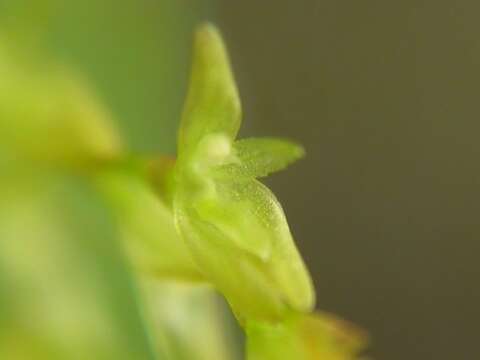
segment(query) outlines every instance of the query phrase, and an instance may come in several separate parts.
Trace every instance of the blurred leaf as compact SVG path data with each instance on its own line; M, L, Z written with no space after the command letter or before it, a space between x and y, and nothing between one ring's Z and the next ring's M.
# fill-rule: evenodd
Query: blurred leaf
M240 360L238 345L234 344L239 340L235 336L234 330L229 321L226 311L225 305L211 287L207 285L194 285L176 282L155 282L146 280L144 286L149 306L149 318L153 320L154 338L165 351L169 358L175 360Z
M57 0L0 0L0 27L16 40L31 45L35 45L44 35L49 21L53 12L54 5L59 1Z
M4 152L12 154L19 162L27 160L46 161L71 165L78 162L82 163L109 159L118 155L122 150L121 140L106 109L94 99L84 79L62 66L50 63L37 51L8 40L4 35L0 33L0 146Z
M213 0L203 0L199 2L168 0L85 0L81 1L69 0L54 0L56 5L48 25L48 44L58 56L86 73L93 82L101 97L112 111L127 144L134 152L149 153L155 152L174 153L176 136L187 79L189 44L190 35L193 27L204 12L208 13Z
M172 212L155 192L148 183L135 173L120 169L114 169L97 176L97 182L102 190L107 196L112 208L116 212L118 224L125 242L127 251L138 268L150 275L162 278L181 279L193 281L201 280L202 276L192 259L189 250L175 229Z
M136 152L174 152L176 134L187 78L189 42L192 29L201 17L210 14L213 0L204 0L197 2L170 0L82 0L0 0L0 27L7 32L13 41L50 49L57 57L85 73L93 83L101 98L112 112L126 142Z
M3 182L0 191L2 201L0 205L0 265L5 292L9 304L7 317L3 319L0 328L8 328L0 336L0 358L15 360L26 359L154 359L145 330L135 288L118 245L117 236L108 211L90 186L86 182L69 177L37 173L35 181L23 179L8 183Z

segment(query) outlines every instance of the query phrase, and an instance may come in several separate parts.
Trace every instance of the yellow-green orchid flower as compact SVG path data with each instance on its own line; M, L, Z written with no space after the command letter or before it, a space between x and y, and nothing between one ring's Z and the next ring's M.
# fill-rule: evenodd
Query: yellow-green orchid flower
M241 110L240 101L223 42L217 30L210 24L201 27L196 34L190 86L179 133L178 146L178 157L175 169L174 210L175 221L194 258L204 275L226 298L239 318L276 320L291 309L308 312L314 305L314 290L308 273L294 243L281 206L271 191L256 179L283 168L303 155L303 148L288 141L270 138L235 140L241 121Z

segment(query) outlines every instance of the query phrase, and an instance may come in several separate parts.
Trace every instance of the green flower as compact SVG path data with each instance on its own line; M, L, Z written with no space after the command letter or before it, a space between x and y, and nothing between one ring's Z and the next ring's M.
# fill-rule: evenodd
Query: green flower
M217 30L207 23L196 32L191 82L179 133L178 158L175 169L174 208L175 222L204 276L222 292L239 318L277 320L290 310L309 311L313 307L315 296L310 277L294 243L281 206L271 191L256 179L283 168L302 156L304 152L300 146L284 140L270 138L235 140L241 121L241 108L238 94L222 40Z

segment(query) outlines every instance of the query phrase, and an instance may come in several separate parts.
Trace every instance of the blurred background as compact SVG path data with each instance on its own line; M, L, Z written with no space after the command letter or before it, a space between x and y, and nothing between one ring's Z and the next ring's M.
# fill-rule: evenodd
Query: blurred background
M451 1L305 0L290 1L110 0L58 1L0 0L0 16L4 24L14 24L28 16L37 30L24 35L42 39L56 56L88 75L98 94L112 112L131 150L140 153L175 152L175 136L187 82L192 30L202 20L213 20L222 29L230 52L244 106L243 136L286 136L303 143L308 157L290 169L267 180L284 206L293 233L316 282L319 308L336 313L366 328L372 335L371 355L377 359L477 359L480 355L476 340L480 318L479 255L480 248L479 201L480 170L479 115L480 3L466 0Z

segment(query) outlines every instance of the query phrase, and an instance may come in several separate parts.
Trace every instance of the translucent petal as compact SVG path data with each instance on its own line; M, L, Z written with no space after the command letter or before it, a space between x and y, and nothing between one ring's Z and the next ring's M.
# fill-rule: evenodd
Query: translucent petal
M189 88L179 133L179 155L196 146L201 138L208 134L215 133L226 133L233 141L239 128L241 120L241 106L233 75L231 70L227 53L220 34L213 25L207 24L198 29L195 37L191 75Z
M268 138L249 138L236 141L233 146L233 154L232 161L219 167L216 171L216 174L221 176L246 177L264 177L271 173L284 169L289 165L304 156L304 149L299 145L284 139Z
M277 318L287 306L304 312L310 310L314 303L314 293L310 278L291 236L283 211L272 193L258 181L252 179L247 181L237 181L215 182L214 191L192 197L191 192L185 200L178 196L176 203L176 212L177 224L190 247L200 267L205 274L227 298L237 313L247 317L262 318Z

